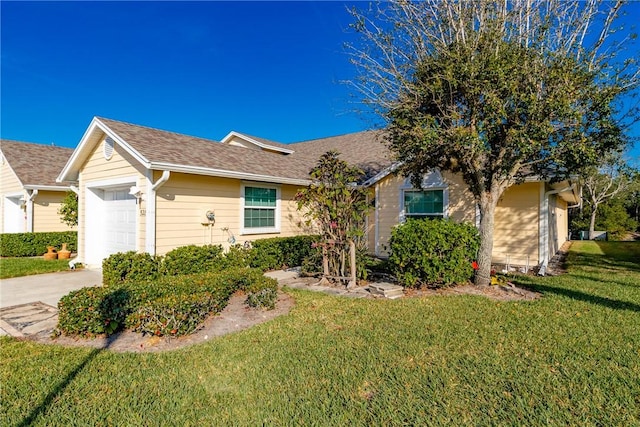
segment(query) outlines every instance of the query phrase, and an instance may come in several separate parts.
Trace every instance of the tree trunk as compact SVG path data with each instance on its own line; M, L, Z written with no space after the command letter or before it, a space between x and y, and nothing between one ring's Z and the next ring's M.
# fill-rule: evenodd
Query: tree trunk
M593 240L595 236L595 224L597 212L597 204L593 204L592 211L590 216L589 235L589 240Z
M489 286L491 283L491 268L493 244L494 220L495 210L499 196L497 191L492 191L491 193L482 193L479 207L481 219L479 228L480 240L480 245L477 260L478 266L474 282L476 286Z

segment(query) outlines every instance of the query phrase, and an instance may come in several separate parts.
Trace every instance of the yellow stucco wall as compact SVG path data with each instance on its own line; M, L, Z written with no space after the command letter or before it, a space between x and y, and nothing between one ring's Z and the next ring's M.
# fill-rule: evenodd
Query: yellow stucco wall
M538 264L540 192L544 190L544 184L539 182L532 182L513 186L506 190L497 205L495 215L494 233L493 262L502 264L507 262L507 257L510 264L526 265L528 257L530 267Z
M64 231L75 230L75 227L70 227L61 221L58 211L61 205L62 200L66 193L62 191L46 191L40 190L34 200L33 209L33 217L34 221L33 228L33 232Z
M230 240L233 235L237 244L264 238L293 236L305 232L301 226L301 216L293 199L298 189L297 187L288 185L276 185L280 190L280 232L267 234L242 234L241 227L242 210L241 201L242 181L236 179L212 177L179 173L172 173L169 180L157 190L156 221L156 253L163 254L177 247L187 245L220 244L227 248L231 245ZM209 226L205 214L210 210L215 212L215 224ZM246 182L245 184L259 186L268 184Z
M84 225L86 221L86 200L87 190L93 183L127 177L135 177L136 184L146 194L146 183L145 168L119 145L115 143L112 156L109 160L105 159L103 151L104 141L100 141L79 170L79 202L78 253L80 260L85 258L84 247L86 239L91 239L91 233L100 232L100 230L87 229ZM145 241L145 217L138 212L137 217L137 251L144 251ZM139 207L144 209L144 204Z

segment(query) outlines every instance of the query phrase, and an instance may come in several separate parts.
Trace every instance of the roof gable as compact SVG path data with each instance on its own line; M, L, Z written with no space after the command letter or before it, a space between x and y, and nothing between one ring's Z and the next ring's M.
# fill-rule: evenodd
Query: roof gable
M69 188L56 182L56 178L74 151L69 148L61 147L2 139L0 142L0 150L8 165L14 172L23 187L28 188L47 188L63 190Z
M240 146L247 148L253 147L254 149L258 149L286 154L290 154L294 152L287 145L268 140L266 139L248 135L233 131L231 131L228 135L223 138L221 142L225 144Z

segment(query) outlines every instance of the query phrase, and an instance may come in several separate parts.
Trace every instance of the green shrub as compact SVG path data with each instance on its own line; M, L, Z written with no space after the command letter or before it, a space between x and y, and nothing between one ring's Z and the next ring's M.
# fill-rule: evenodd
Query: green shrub
M290 267L301 266L305 258L311 255L313 249L312 244L318 241L319 237L314 235L301 235L303 236L285 237L280 237L256 240L252 243L251 256L251 267L258 268L264 271L278 269L285 267Z
M273 308L277 297L277 282L264 276L259 269L237 268L215 273L211 272L188 275L166 276L152 281L142 280L138 281L128 280L102 287L89 287L74 291L62 298L59 305L58 331L64 335L81 336L110 335L124 328L147 334L180 336L193 332L208 315L217 313L226 306L231 295L240 289L250 296L257 294L250 300L256 307Z
M67 243L67 248L74 253L77 249L77 231L65 231L63 232L48 232L26 233L8 233L0 234L0 256L7 257L20 257L37 256L42 255L47 252L47 246L53 246L60 249L63 243Z
M122 253L115 253L104 259L102 263L102 267L103 285L108 286L128 281L135 281L154 280L161 276L161 269L162 257L157 256L153 256L147 253L138 253L133 251Z
M252 282L245 290L247 294L246 304L253 308L261 308L271 310L275 308L277 297L277 280L263 276L258 280Z
M389 258L389 263L392 271L402 285L406 287L433 286L443 286L465 282L471 278L473 273L472 262L476 257L476 253L479 247L479 236L476 228L469 224L456 223L450 220L409 220L393 229L390 244L391 254Z
M224 254L223 265L223 269L238 268L248 268L251 263L251 249L245 248L243 245L237 244L230 247L228 251Z
M172 275L202 273L222 270L224 266L223 261L223 249L221 245L205 245L203 246L191 245L175 248L166 254L162 266L162 271L164 275Z
M212 313L218 313L227 305L230 295L230 290L221 287L214 292L208 291L201 291L193 293L186 293L165 295L159 298L145 302L127 317L127 324L132 331L160 336L170 335L175 336L187 335L195 331L200 324Z
M122 329L125 319L135 302L129 289L123 288L87 287L73 291L61 298L58 304L58 331L67 335L93 336L102 334L110 335Z

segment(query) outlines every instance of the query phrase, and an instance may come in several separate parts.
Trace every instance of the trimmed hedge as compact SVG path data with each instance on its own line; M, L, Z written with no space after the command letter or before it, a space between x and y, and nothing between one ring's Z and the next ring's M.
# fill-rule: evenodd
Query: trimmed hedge
M219 245L205 245L203 246L189 245L174 249L166 254L162 263L162 273L166 275L191 274L222 270L224 266L223 246Z
M62 243L67 243L67 248L74 253L77 249L77 231L65 231L63 232L47 232L25 233L8 233L0 234L0 256L7 257L21 257L40 256L47 252L47 246L54 246L60 250Z
M157 256L153 256L147 253L138 253L133 251L122 253L115 253L104 259L102 263L103 285L115 285L127 281L151 281L161 277L162 257Z
M450 220L417 220L409 219L407 222L393 229L390 244L391 253L389 259L389 264L392 271L403 286L408 287L430 286L438 287L467 282L473 275L472 263L476 258L476 254L479 247L479 235L477 230L472 224L456 223Z
M319 236L313 235L301 235L303 236L269 238L265 239L259 239L252 242L251 257L251 267L258 268L264 271L279 269L285 267L301 266L306 258L312 255L313 249L311 244L319 242Z
M223 272L161 277L154 281L128 281L109 286L84 288L70 293L62 298L58 305L58 332L65 335L78 336L110 335L125 328L145 334L180 336L192 333L205 320L208 315L218 313L226 306L231 295L240 289L247 294L247 301L257 307L274 308L277 295L277 281L266 277L257 269L231 269Z
M319 236L304 236L262 239L254 241L252 249L247 249L240 245L234 245L225 254L221 245L207 245L203 246L191 245L177 248L169 252L164 256L152 256L146 253L137 253L133 251L113 254L106 258L102 263L103 277L103 285L113 285L128 281L155 280L161 277L209 272L215 272L233 268L253 267L264 271L303 265L305 259L317 254L318 250L313 248L313 243L318 242Z

